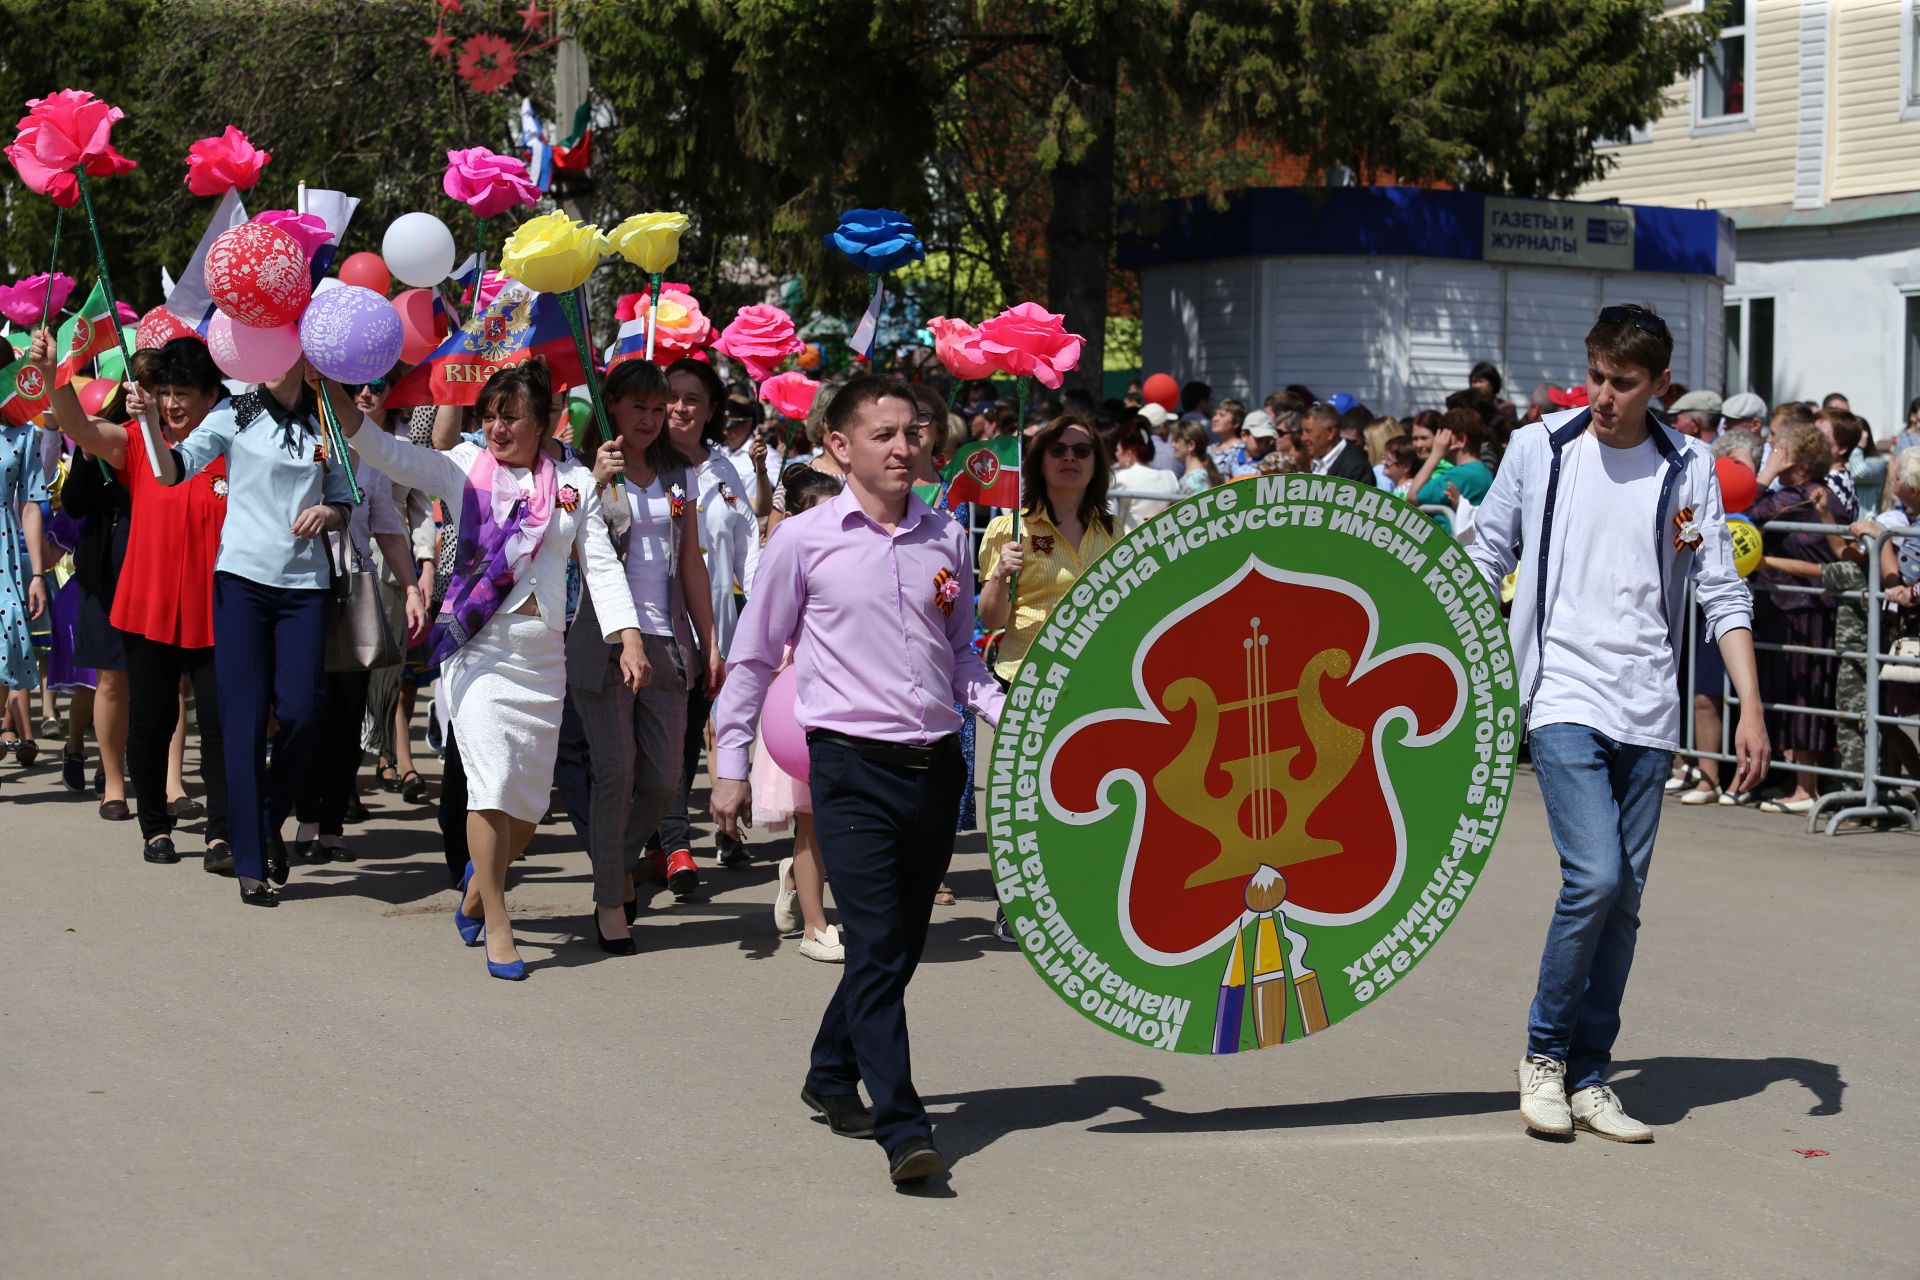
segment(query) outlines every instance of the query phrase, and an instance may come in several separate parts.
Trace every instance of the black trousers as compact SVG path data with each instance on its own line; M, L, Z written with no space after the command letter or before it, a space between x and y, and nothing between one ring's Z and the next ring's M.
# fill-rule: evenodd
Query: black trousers
M195 692L201 775L206 791L206 839L211 843L229 839L229 803L220 698L212 647L190 649L154 641L141 635L126 632L124 639L129 685L128 771L139 802L139 824L144 841L172 833L176 822L167 811L166 777L169 746L179 720L179 694L182 675L191 680Z
M302 776L295 800L295 817L301 823L317 823L322 836L340 836L344 829L344 816L354 795L355 782L363 757L361 739L372 673L365 671L327 674L319 728L319 742L312 765Z
M956 832L953 818L966 777L957 734L939 742L931 768L917 769L871 762L848 743L820 739L810 744L810 785L816 832L844 928L845 964L813 1045L808 1087L818 1094L851 1094L863 1080L871 1100L877 1140L890 1154L909 1138L931 1136L929 1120L913 1084L903 997L924 950L935 891L950 866Z
M689 814L691 789L704 745L705 730L713 704L706 692L705 679L703 675L689 691L686 727L683 743L683 767L678 788L666 814L662 818L654 839L668 853L691 848L691 830Z
M443 844L451 885L457 887L470 859L466 822L468 807L467 782L451 724L443 727L445 745L442 783L437 812L438 825L443 837Z

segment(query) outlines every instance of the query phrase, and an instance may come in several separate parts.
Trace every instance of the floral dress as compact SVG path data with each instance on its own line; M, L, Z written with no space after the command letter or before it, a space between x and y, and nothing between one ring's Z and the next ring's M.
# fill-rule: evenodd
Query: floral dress
M22 502L43 502L49 497L39 464L39 431L31 426L0 426L0 684L12 689L30 689L38 687L39 675L29 630L26 601L31 565L20 520Z

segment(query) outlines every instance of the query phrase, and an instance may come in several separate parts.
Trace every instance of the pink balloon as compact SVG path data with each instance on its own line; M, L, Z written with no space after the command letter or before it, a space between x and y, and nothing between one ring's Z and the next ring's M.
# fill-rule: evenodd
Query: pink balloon
M804 730L797 721L797 678L795 668L789 667L773 679L763 706L760 727L765 746L780 769L803 784L809 780L809 753Z
M301 358L302 350L298 325L289 324L273 328L259 328L238 324L221 311L209 323L208 344L212 359L226 376L239 382L262 383L286 373Z

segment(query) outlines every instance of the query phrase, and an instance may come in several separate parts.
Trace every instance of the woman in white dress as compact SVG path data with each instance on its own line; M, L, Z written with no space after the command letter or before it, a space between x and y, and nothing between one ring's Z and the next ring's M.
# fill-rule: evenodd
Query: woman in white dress
M485 448L463 442L445 453L410 444L379 430L359 431L364 418L337 386L325 385L343 430L372 465L399 481L443 496L460 533L452 578L430 641L429 661L439 661L469 787L467 830L472 858L455 923L470 946L483 935L489 974L512 981L526 977L503 900L507 866L523 852L548 804L565 692L566 564L576 549L587 582L600 606L599 625L606 641L621 645L620 675L631 690L644 683L645 654L624 572L613 549L591 472L575 461L554 462L541 449L553 421L551 384L544 362L536 360L497 371L482 390L477 406Z

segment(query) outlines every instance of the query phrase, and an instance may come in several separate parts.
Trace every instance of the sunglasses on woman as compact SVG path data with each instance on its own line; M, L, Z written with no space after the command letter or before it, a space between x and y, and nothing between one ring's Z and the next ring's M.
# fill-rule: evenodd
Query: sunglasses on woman
M378 394L385 390L387 385L384 379L363 384L342 384L344 389L350 395L357 395L364 389Z
M1058 460L1071 456L1075 459L1084 461L1092 457L1093 447L1090 443L1074 443L1056 442L1048 446L1047 457Z

